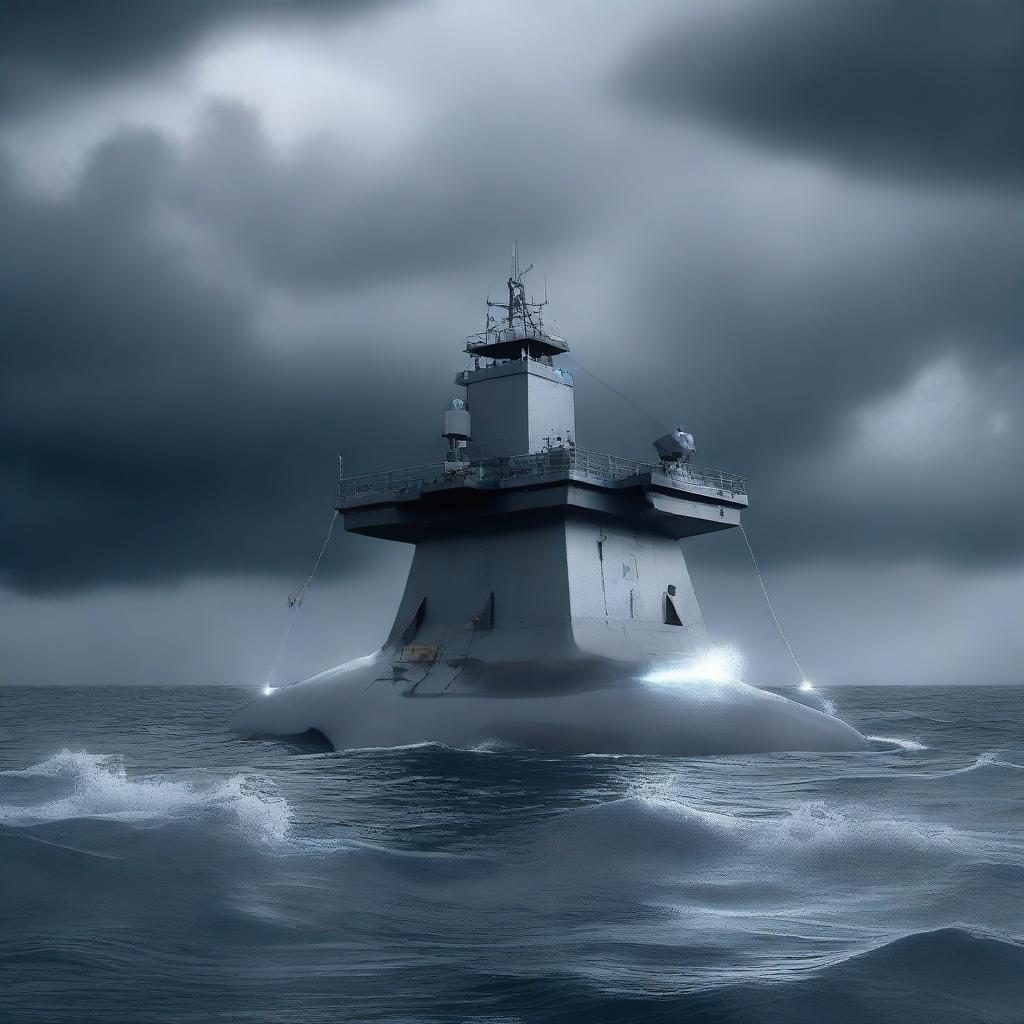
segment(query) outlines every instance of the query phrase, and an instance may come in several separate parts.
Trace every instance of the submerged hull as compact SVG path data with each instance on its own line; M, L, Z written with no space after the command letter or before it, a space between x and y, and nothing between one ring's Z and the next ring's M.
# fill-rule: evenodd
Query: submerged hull
M583 659L571 664L489 666L466 664L460 676L443 691L418 691L407 679L395 680L390 652L385 651L263 696L235 716L234 729L253 734L298 735L315 729L337 749L398 746L426 741L464 748L492 741L571 752L683 755L732 754L778 751L838 751L863 749L868 743L850 726L820 711L741 683L683 682L675 685L653 684L629 673L625 665Z

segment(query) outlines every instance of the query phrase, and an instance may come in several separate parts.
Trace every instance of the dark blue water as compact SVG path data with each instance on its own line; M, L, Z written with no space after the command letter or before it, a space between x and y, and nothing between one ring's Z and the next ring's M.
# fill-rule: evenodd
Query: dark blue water
M273 741L239 740L223 724L252 694L236 689L5 689L0 690L0 1015L4 1022L423 1021L1024 1022L1024 689L842 689L831 694L842 717L879 739L865 753L704 758L570 757L487 746L466 751L430 746L333 754Z

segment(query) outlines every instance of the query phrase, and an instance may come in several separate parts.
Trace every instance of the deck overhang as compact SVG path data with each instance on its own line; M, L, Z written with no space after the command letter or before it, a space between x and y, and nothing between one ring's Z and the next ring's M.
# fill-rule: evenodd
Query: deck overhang
M672 493L646 481L635 480L611 487L554 475L548 478L532 480L527 484L439 483L409 490L403 494L339 501L337 506L348 532L410 543L445 533L499 529L512 524L520 527L524 520L543 519L566 514L615 518L641 525L677 539L737 527L745 501L729 500L709 501L706 497Z

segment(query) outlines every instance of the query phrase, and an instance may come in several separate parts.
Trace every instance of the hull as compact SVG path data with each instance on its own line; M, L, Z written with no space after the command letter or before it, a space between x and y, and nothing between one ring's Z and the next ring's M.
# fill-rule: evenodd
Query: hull
M573 752L695 754L858 749L867 742L844 723L802 705L739 683L711 683L702 667L712 649L679 541L737 527L748 500L743 478L691 463L693 438L680 428L656 440L657 465L577 447L572 376L553 362L569 345L544 331L540 305L528 302L515 255L506 305L489 301L486 331L466 342L472 365L454 378L467 397L453 400L445 417L446 461L339 479L337 507L349 532L417 546L393 628L377 654L269 694L236 717L235 729L288 736L317 730L338 749L431 742L462 746L493 740ZM497 306L506 310L503 322L490 313Z
M574 753L620 753L682 755L733 754L779 751L839 751L863 749L867 742L847 724L811 708L743 684L690 682L674 685L647 683L642 677L621 675L625 667L582 658L575 664L468 666L446 692L418 691L408 680L394 681L390 652L383 651L350 667L344 666L261 697L237 715L232 727L251 734L298 735L315 729L338 750L435 742L466 749L489 740Z
M859 749L867 744L851 727L814 709L740 683L703 682L700 667L712 648L678 540L635 521L561 507L556 512L506 524L486 524L420 538L392 630L382 649L371 656L272 692L238 714L233 727L249 733L295 735L316 729L337 749L437 742L463 748L491 740L570 752L671 754L675 755Z

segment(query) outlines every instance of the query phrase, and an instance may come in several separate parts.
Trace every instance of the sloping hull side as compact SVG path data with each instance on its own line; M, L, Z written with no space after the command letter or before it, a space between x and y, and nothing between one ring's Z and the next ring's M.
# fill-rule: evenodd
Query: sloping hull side
M401 746L431 741L465 749L490 741L576 753L643 753L681 756L789 751L837 751L863 749L867 742L847 724L803 705L742 684L693 684L668 688L620 677L617 684L606 677L604 686L571 692L553 688L547 672L542 672L527 695L488 695L487 666L467 666L460 683L443 695L411 693L406 683L391 680L391 658L383 651L374 661L352 670L335 670L260 698L237 715L232 727L248 734L297 735L315 728L337 749Z
M467 658L493 665L512 663L522 666L599 658L642 664L698 655L709 648L707 632L678 541L612 519L565 513L534 521L528 528L474 531L422 541L417 546L405 591L386 647L412 658L434 656L443 663Z
M846 724L810 708L742 684L659 686L643 681L656 667L691 663L708 649L708 636L678 542L610 519L565 514L533 522L528 529L474 531L419 542L392 632L380 652L262 697L239 714L232 726L243 732L292 735L318 729L338 749L430 742L466 747L491 739L570 752L692 754L739 753L784 750L847 750L863 748L865 740Z

